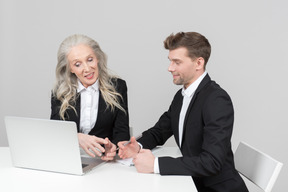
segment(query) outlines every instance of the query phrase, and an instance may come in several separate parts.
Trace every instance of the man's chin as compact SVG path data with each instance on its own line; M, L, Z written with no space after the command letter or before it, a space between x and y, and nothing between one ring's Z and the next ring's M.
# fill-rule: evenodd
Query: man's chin
M183 83L178 81L174 81L173 79L173 83L176 85L183 85Z

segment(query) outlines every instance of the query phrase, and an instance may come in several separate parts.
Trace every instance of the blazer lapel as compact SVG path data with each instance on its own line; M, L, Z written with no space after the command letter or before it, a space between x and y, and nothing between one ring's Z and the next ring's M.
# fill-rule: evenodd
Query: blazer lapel
M183 127L183 133L181 147L184 145L182 145L185 139L185 132L187 125L186 127L187 123L187 119L189 115L192 108L193 104L195 101L199 92L203 89L202 88L206 86L206 84L210 82L211 80L210 76L207 74L203 79L196 90L191 100L185 116ZM178 134L179 136L179 133Z
M74 116L75 114L75 117L71 117L72 119L76 118L75 119L77 125L77 129L79 133L80 131L80 118L81 112L80 114L81 108L81 94L78 93L76 97L76 103L75 108L77 113L74 112L74 110L71 110L72 114L70 114Z
M174 128L173 127L177 128L173 131L174 133L176 142L179 146L179 122L180 114L182 106L183 101L183 97L181 93L181 89L182 90L181 88L177 93L175 98L174 100L175 104L174 102L175 109L173 111L172 109L173 113L172 115L171 113L171 117L175 117L175 119L174 124L170 127Z

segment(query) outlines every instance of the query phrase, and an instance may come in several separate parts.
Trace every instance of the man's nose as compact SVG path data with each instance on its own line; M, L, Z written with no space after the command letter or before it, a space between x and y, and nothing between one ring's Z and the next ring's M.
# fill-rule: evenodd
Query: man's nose
M173 64L173 62L171 62L168 68L168 71L171 72L175 70L175 68Z

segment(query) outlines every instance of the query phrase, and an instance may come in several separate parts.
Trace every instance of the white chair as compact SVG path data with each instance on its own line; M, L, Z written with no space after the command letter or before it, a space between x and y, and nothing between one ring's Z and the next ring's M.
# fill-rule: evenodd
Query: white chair
M237 171L259 187L264 191L266 192L270 192L278 176L283 165L282 163L276 160L264 153L254 148L243 142L240 142L240 143L237 149L234 156L235 160L235 164Z

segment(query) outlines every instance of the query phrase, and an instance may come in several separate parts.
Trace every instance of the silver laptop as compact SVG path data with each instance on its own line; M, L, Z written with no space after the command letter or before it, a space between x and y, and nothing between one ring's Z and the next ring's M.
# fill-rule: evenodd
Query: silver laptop
M79 147L76 124L75 122L55 120L38 119L30 118L5 116L5 122L8 140L11 153L12 162L15 167L25 168L70 174L81 175L89 171L98 165L104 163L99 157L93 158L82 154Z

